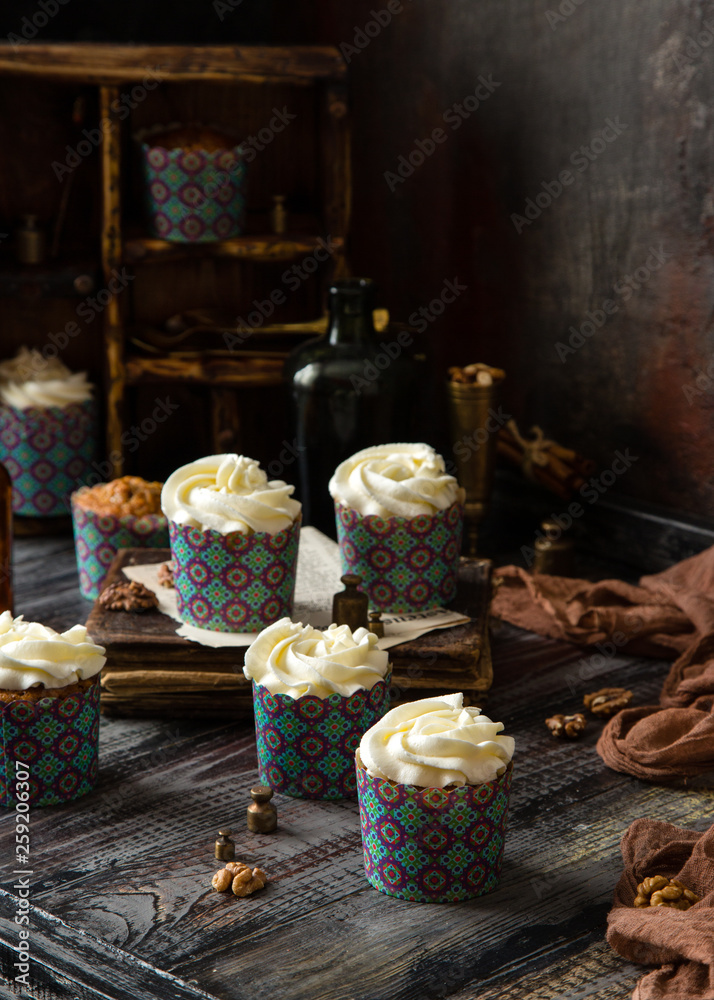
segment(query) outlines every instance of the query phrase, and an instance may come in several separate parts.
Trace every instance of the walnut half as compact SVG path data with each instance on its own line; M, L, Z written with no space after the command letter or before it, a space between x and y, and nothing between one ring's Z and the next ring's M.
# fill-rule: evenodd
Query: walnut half
M103 590L98 599L99 604L107 610L113 611L141 612L158 607L158 600L155 594L139 582L134 581L128 582L115 582Z
M593 714L597 716L609 717L629 705L633 696L633 692L623 688L611 687L602 689L585 695L583 701L585 707Z
M573 715L565 715L559 714L545 720L545 724L550 730L552 735L559 738L578 738L586 726L586 719L580 712Z

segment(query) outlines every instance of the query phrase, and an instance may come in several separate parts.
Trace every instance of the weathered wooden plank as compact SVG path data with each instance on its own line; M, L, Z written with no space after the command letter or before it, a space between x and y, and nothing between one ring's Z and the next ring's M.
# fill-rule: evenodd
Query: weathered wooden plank
M56 79L106 83L142 81L152 69L160 79L173 81L194 80L198 75L204 80L257 82L262 83L270 81L308 84L317 79L342 79L346 73L346 66L338 50L331 46L246 46L224 45L191 46L171 45L120 45L108 43L30 43L19 47L8 44L0 45L0 71Z

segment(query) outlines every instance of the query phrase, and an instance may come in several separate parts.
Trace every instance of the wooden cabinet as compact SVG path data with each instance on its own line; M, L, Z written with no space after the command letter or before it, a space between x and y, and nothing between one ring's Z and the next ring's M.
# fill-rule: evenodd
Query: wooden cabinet
M345 253L350 211L349 118L345 66L338 51L332 47L124 46L97 44L32 44L0 47L0 73L91 89L95 117L87 123L85 142L99 167L99 239L104 286L117 291L106 297L101 313L106 374L107 454L115 474L138 470L130 453L142 451L141 435L135 440L132 428L141 427L153 401L173 386L183 403L171 436L191 435L218 451L242 448L241 425L245 399L254 414L261 409L261 392L279 391L283 359L292 345L321 328L326 282L347 272ZM247 211L243 235L200 245L169 242L149 235L137 135L152 125L203 123L230 131L239 141L252 138L256 154L246 169ZM270 213L274 195L285 195L288 219L285 233L272 232ZM160 432L148 449L162 449ZM277 114L284 128L270 129ZM176 330L178 316L189 318Z

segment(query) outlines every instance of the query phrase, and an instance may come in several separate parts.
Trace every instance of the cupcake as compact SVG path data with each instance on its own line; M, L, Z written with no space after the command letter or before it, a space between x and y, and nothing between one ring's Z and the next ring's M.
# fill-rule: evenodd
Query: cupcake
M281 480L269 480L257 461L241 455L226 454L206 457L181 467L170 476L164 486L161 499L162 509L168 518L178 611L183 621L202 628L231 632L256 632L292 611L302 505L291 497L295 489Z
M141 144L147 207L153 235L169 241L184 243L212 242L237 236L243 231L245 210L244 179L247 159L245 148L220 130L200 125L190 125L150 131Z
M119 548L167 548L169 543L167 523L161 511L161 483L147 481L137 476L125 476L110 482L82 488L72 495L71 501L76 553L82 597L93 600L98 597L111 564Z
M500 735L504 724L491 721L476 708L464 708L462 693L416 701L395 707L362 736L356 758L360 815L367 881L388 895L419 902L455 902L480 896L497 888L501 867L514 745L512 737Z
M295 797L334 800L356 797L354 755L362 734L384 714L389 704L389 662L387 653L376 648L377 637L362 627L353 632L347 625L333 625L323 631L284 618L263 630L245 653L244 675L252 681L260 781L276 790Z
M463 522L464 492L454 477L446 473L443 459L427 444L387 444L364 449L340 464L330 480L329 489L335 503L337 533L344 573L358 574L374 608L391 613L417 612L448 603L455 597Z
M0 763L0 806L11 806L19 802L40 806L73 800L92 790L98 774L99 702L100 672L105 662L104 649L91 641L84 626L78 625L61 634L38 623L27 622L7 611L0 614L0 710L2 714L3 742Z
M92 397L93 388L84 372L74 374L56 358L48 360L39 351L21 348L16 357L0 363L0 459L6 466L13 482L13 509L16 515L31 517L49 517L66 515L71 492L89 478L96 448L96 405Z

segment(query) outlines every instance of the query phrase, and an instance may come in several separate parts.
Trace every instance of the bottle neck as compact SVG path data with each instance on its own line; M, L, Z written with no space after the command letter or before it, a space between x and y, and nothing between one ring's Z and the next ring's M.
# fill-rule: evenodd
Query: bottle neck
M335 283L330 290L330 319L328 331L329 344L369 345L374 343L376 336L372 317L374 294L373 282L366 279L348 279Z

